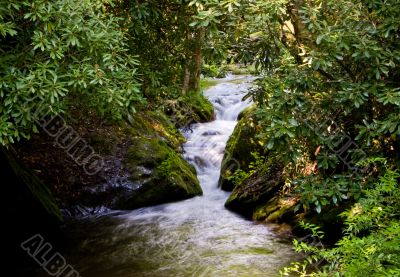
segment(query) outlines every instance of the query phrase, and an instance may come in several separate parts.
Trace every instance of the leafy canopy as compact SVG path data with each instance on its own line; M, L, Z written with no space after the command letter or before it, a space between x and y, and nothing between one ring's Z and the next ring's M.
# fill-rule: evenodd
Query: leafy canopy
M69 103L74 101L86 103L88 107L95 108L100 114L107 115L115 119L120 119L129 112L134 112L136 106L143 102L137 77L138 60L129 50L125 33L120 27L120 19L107 12L112 1L88 0L58 0L54 1L40 0L28 1L0 0L0 102L0 143L4 145L23 138L29 138L32 132L36 130L32 116L43 104L53 113L61 113L66 111Z
M262 130L259 141L264 141L268 159L278 158L284 160L286 180L292 194L300 197L300 205L296 208L308 211L311 207L320 214L334 206L354 204L353 210L348 212L344 237L334 248L326 250L305 244L297 245L298 249L316 254L308 257L306 264L296 264L291 270L303 276L308 276L309 264L316 264L321 259L329 265L310 275L327 276L399 276L399 203L398 170L400 163L400 50L400 2L396 0L381 1L377 0L288 0L254 1L228 0L224 1L204 0L194 0L195 4L204 8L197 18L196 24L210 26L219 42L225 39L229 52L244 60L249 52L261 74L258 80L258 87L249 94L258 106L257 114ZM384 166L379 164L382 159L386 161Z

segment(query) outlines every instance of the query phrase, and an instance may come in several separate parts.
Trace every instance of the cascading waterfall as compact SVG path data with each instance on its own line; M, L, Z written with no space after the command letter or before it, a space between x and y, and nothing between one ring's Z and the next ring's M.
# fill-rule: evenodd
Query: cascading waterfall
M255 223L225 209L223 205L230 194L220 190L217 186L222 158L227 141L237 123L237 117L242 110L250 105L249 101L243 103L242 98L251 86L252 76L223 78L217 85L205 91L205 95L215 106L216 118L213 122L193 124L185 134L188 143L184 144L185 158L196 167L199 180L204 192L203 196L184 201L135 210L130 212L116 212L105 216L78 221L68 227L67 233L71 234L71 252L68 257L84 277L115 276L232 276L276 276L279 269L295 258L289 243L277 237L264 225Z

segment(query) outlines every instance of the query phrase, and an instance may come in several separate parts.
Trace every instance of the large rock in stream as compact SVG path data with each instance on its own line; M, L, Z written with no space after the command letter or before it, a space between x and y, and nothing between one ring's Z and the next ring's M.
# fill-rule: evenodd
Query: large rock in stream
M60 131L56 138L43 131L33 135L31 140L19 142L16 148L22 163L26 164L42 180L54 196L64 216L78 216L103 213L111 209L131 209L184 199L203 194L194 170L182 157L182 148L185 138L176 127L188 122L210 120L214 113L212 104L200 93L192 93L171 101L173 110L163 107L159 109L145 109L129 116L125 120L117 121L111 120L85 108L85 105L74 105L70 109L71 116L64 131ZM91 156L98 157L97 172L87 172L86 167Z
M252 154L253 152L262 153L264 152L263 143L255 137L259 132L260 127L254 114L255 106L253 106L243 111L239 116L239 121L227 143L221 169L221 176L219 180L219 186L226 191L232 191L235 186L233 182L229 177L238 169L247 170L248 166L255 160Z
M258 170L235 187L232 193L224 205L230 209L250 217L252 216L253 212L257 207L273 198L275 194L279 191L284 184L283 175L283 166L279 164L268 166L266 166L259 170Z
M139 137L133 139L132 143L124 159L124 163L131 175L132 185L116 203L114 208L123 209L131 209L185 199L203 194L197 178L195 168L189 164L164 141L159 138L153 138Z
M108 206L114 209L128 210L171 202L190 198L195 196L202 195L202 191L197 178L195 168L183 159L181 145L185 142L185 138L162 112L152 111L154 112L142 112L135 115L129 127L124 129L124 134L127 138L127 145L125 150L121 154L121 162L122 168L117 175L116 181L109 181L105 188L102 185L97 191L105 196ZM101 197L96 197L96 199L101 199Z
M297 203L297 199L284 195L281 191L284 186L283 165L277 156L267 152L263 146L265 143L257 137L262 128L257 120L255 112L257 107L253 106L242 112L239 116L239 121L233 133L228 141L227 146L222 165L219 184L223 190L232 191L232 193L225 204L227 208L253 219L271 222L286 222L293 221L294 213L294 208ZM228 177L233 175L237 169L241 169L247 172L249 171L249 165L256 160L252 152L267 156L266 163L257 169L247 178L237 185L234 184L233 179Z
M225 204L226 208L258 221L276 224L279 232L288 233L292 232L301 236L306 234L299 224L300 221L316 224L320 226L330 240L335 241L341 233L340 231L343 225L343 220L338 215L342 213L345 209L350 207L350 203L344 203L339 206L327 207L319 214L313 210L302 209L296 210L296 206L300 203L300 195L293 193L289 193L285 183L288 178L294 178L285 174L285 164L281 161L279 153L269 152L264 152L262 145L265 144L256 137L262 129L257 122L254 108L249 108L240 115L240 120L235 130L229 140L221 172L221 177L219 182L223 190L233 190ZM235 185L230 177L238 167L251 175ZM257 152L266 157L263 164L258 164L256 168L252 167L251 170L247 167L255 160L251 152ZM282 226L284 230L279 230Z

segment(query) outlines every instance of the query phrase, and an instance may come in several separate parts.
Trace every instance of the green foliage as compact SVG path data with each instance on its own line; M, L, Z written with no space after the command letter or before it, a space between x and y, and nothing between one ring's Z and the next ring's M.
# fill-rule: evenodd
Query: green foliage
M203 91L207 90L209 88L218 84L218 81L217 80L209 79L205 78L207 79L201 79L200 84L200 89Z
M198 28L189 25L197 11L196 7L189 5L189 1L175 0L159 0L131 1L128 0L124 1L116 1L110 10L115 14L126 19L121 26L127 30L130 53L137 55L141 65L138 71L141 75L143 80L142 87L145 96L151 100L159 102L165 99L170 99L174 97L176 93L181 93L184 80L185 69L189 68L193 71L192 65L193 57L193 53L199 41L196 36Z
M343 131L343 135L348 135L358 143L366 152L375 138L381 145L392 135L398 135L399 121L399 104L397 100L399 86L398 79L399 47L397 35L393 30L398 28L391 18L387 18L387 7L380 4L373 5L360 1L327 1L323 5L315 2L304 3L299 12L301 23L292 22L300 29L294 34L283 27L286 33L286 42L282 37L276 45L280 59L270 63L271 73L260 81L260 90L254 92L253 97L260 105L260 116L268 127L264 133L269 137L267 148L281 150L289 145L291 149L290 158L294 163L300 157L306 154L301 148L302 144L309 150L314 149L319 145L327 145L327 141L322 141L319 133L327 130L313 128L321 122L332 120ZM340 166L337 157L328 154L327 158L318 157L320 168L326 169ZM282 21L293 15L293 11L287 9L286 14L275 14ZM278 24L275 29L270 30L278 39L283 29ZM398 8L390 8L390 14L400 12ZM285 11L285 3L281 2L281 9ZM399 7L394 2L392 7ZM293 41L288 41L290 36ZM300 43L301 47L295 46Z
M302 178L297 178L293 183L296 187L296 191L300 196L300 200L295 210L298 211L302 206L305 211L309 210L311 206L320 214L323 208L324 207L337 205L346 200L351 199L357 200L361 196L363 187L363 180L357 176L350 178L347 176L339 175L335 175L331 177L323 176L310 175Z
M202 68L202 74L204 77L215 78L224 78L226 74L226 72L222 66L219 66L214 64L208 65L209 64L204 64Z
M298 250L305 250L309 253L306 263L294 265L290 270L302 276L399 276L399 200L398 173L394 170L400 163L400 45L400 1L350 0L304 1L287 0L259 1L225 1L201 0L195 2L204 11L198 16L196 24L206 24L215 29L216 44L223 38L231 45L226 48L234 58L244 61L250 52L261 75L257 82L258 87L248 94L258 106L257 118L262 130L258 137L265 145L269 156L279 156L285 165L285 174L292 193L301 199L297 209L302 207L306 210L313 208L320 213L337 205L356 203L352 211L347 214L345 235L334 249L324 249L317 245L296 244ZM315 273L310 273L309 266L322 260L328 265ZM385 166L380 165L381 160L372 157L383 157L386 161Z
M61 113L67 111L69 99L87 103L89 108L95 108L99 113L115 119L120 119L129 112L134 112L136 106L142 102L136 71L139 60L128 52L126 35L120 28L120 19L107 13L106 8L110 1L89 0L79 1L73 0L49 2L45 0L25 1L0 1L0 43L1 47L0 66L0 97L1 101L0 112L0 144L8 144L23 137L28 139L32 131L36 131L33 115L41 107L52 113Z
M296 263L282 271L282 275L286 276L291 272L304 276L397 276L400 272L400 228L399 213L400 209L399 182L400 175L398 171L387 168L385 173L379 180L374 187L365 191L365 195L348 211L342 214L346 219L345 223L344 236L333 248L325 248L318 244L308 244L302 241L294 240L295 250L301 253L305 253L307 257L303 263ZM306 229L311 230L314 241L321 241L323 235L315 225L303 225ZM318 270L310 270L310 265L321 264L322 260L326 264L315 268Z
M223 68L224 70L233 74L234 75L253 75L257 74L257 72L254 66L255 65L250 65L246 66L234 64L227 64L223 66Z
M295 1L287 0L261 1L205 1L193 1L205 11L197 17L197 23L205 22L218 29L220 37L224 37L230 43L233 56L245 62L244 56L251 52L257 68L262 74L258 81L258 87L248 94L258 105L257 116L263 130L257 138L265 142L265 148L281 157L286 166L286 171L293 187L297 187L297 192L302 198L301 204L307 209L312 206L320 213L325 205L336 205L341 201L356 201L377 175L371 167L366 171L359 171L356 164L367 157L383 156L392 164L398 164L400 151L399 136L400 121L399 82L400 70L399 33L400 23L393 20L400 12L398 1L393 0L383 3L376 1ZM372 176L367 182L366 175ZM241 54L237 53L236 49L241 49Z
M209 121L213 118L214 114L214 109L213 105L209 102L203 94L196 91L190 91L189 93L180 96L175 99L162 102L162 107L166 113L176 125L180 127L187 126L192 123L196 122L200 122Z
M265 164L266 157L262 156L257 152L252 152L251 155L254 159L254 161L250 162L247 169L245 171L241 168L237 169L232 175L226 177L228 181L230 181L236 186L241 184L242 182L253 174Z

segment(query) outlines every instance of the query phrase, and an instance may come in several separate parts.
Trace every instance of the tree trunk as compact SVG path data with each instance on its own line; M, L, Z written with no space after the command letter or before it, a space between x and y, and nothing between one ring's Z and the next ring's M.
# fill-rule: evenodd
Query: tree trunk
M185 66L184 77L182 90L182 94L185 95L186 95L189 90L190 77L190 73L189 66L187 65Z
M200 90L200 81L202 62L202 50L204 38L205 31L204 28L200 28L196 33L194 46L195 45L193 53L193 66L191 74L191 78L189 86L190 89L196 91L196 92Z
M205 32L205 28L199 28L196 32L188 34L189 46L188 48L190 60L186 61L183 82L182 93L185 94L189 91L194 91L198 92L200 89L200 80L202 61L202 50Z
M296 0L292 2L292 5L289 11L289 12L294 29L294 34L296 39L299 44L302 44L304 37L304 33L305 27L303 23L300 18L299 12L305 1L301 0Z

